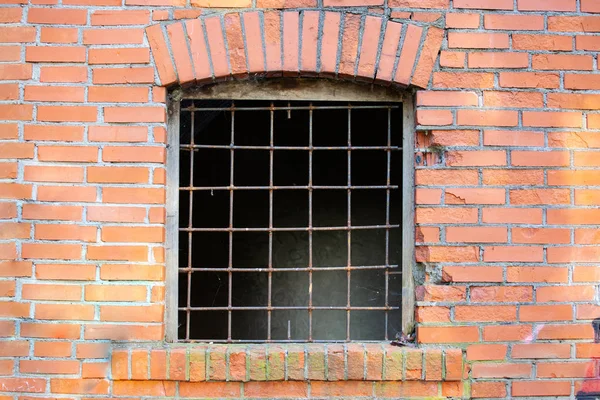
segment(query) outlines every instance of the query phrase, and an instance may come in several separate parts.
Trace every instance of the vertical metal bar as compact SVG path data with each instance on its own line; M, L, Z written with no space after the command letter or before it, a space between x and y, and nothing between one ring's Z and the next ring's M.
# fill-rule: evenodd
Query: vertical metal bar
M387 185L386 194L386 226L387 226L385 234L385 308L386 306L385 315L385 340L388 341L388 321L389 313L387 308L389 305L389 248L390 227L390 189L389 187L391 183L391 115L392 109L388 107L387 120L387 170L386 187Z
M309 116L309 170L308 193L308 217L309 231L308 229L309 253L308 267L309 277L309 297L308 301L309 335L308 340L312 342L312 323L313 289L313 230L312 232L313 224L313 187L312 189L313 181L313 116L312 103L310 103Z
M193 267L192 258L192 247L193 231L188 231L188 260L187 264L188 268L187 277L187 292L186 297L187 301L186 320L186 340L190 340L190 329L191 313L190 309L191 305L192 267ZM192 147L190 150L190 167L189 174L190 180L189 184L193 189L194 185L194 155L195 151ZM188 228L193 228L193 198L194 190L189 191L189 209ZM195 113L191 111L190 138L190 143L193 147L195 143L195 126L194 121Z
M272 305L272 283L273 261L272 255L273 243L273 184L274 186L273 177L274 149L274 103L271 101L270 122L270 148L269 152L270 156L269 177L269 237L268 260L268 322L267 326L268 330L267 342L271 340L272 318L272 312L270 308Z
M228 341L231 342L232 338L232 313L231 309L232 305L232 278L233 258L233 221L234 181L234 151L233 147L234 145L235 123L235 103L232 101L231 120L231 144L232 148L230 151L230 193L229 216L229 243L228 266Z
M347 183L348 187L347 192L347 224L348 228L352 227L351 226L351 152L351 104L348 104L348 122L347 120L348 128L348 148L347 152L348 156L347 165L348 170ZM347 325L346 327L347 331L346 340L350 342L350 318L351 296L351 229L348 229L347 232L347 309Z
M179 207L180 151L180 101L169 95L168 106L168 123L166 157L167 167L166 192L166 236L165 240L166 272L166 279L165 286L170 293L166 296L165 329L165 337L168 342L176 342L179 338L178 327L181 322L179 318L179 254Z

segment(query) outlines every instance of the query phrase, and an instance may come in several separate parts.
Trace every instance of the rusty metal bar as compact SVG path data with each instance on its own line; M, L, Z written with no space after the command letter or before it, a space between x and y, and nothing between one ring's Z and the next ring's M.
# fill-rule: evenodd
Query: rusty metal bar
M267 341L271 341L271 331L272 315L270 307L272 306L272 288L273 254L273 190L269 189L269 233L268 256L268 306L269 308L267 312L268 316L267 331ZM269 158L269 185L270 187L274 186L273 177L274 151L273 149L274 145L274 103L271 101L270 122L270 130L269 137L270 143Z
M272 272L301 272L324 271L348 270L348 266L320 267L313 267L311 266L307 268L298 267L290 268L274 268ZM392 269L399 268L399 265L379 265L377 266L351 266L349 270L365 270ZM268 272L269 268L234 268L229 269L233 272ZM230 270L224 267L203 268L199 267L200 268L191 268L192 271L213 272L222 272ZM179 268L180 273L187 272L189 268Z
M327 227L280 227L258 228L236 228L232 227L228 228L180 228L179 231L213 232L280 232L303 231L339 231L362 230L373 230L380 229L399 228L401 225L364 225L362 226L349 226Z
M227 339L230 343L232 339L232 315L231 308L232 304L233 286L232 282L233 278L231 269L233 268L233 213L234 191L230 189L229 220L229 232L228 237L229 241L228 254L228 307L230 308L228 312L227 335ZM234 149L233 149L235 137L235 107L231 111L231 144L232 148L230 151L230 187L234 187ZM234 103L232 103L232 107L234 107Z
M188 265L189 271L187 275L187 302L188 308L191 307L191 297L192 265L193 232L189 230L188 237ZM193 192L189 192L189 209L188 228L193 228ZM194 186L194 152L190 152L190 173L189 171L190 186ZM190 142L192 146L194 143L195 129L194 121L195 113L191 112L190 137ZM190 332L191 314L188 309L186 312L186 340L190 340Z
M182 108L181 111L185 111L189 112L198 111L204 112L211 111L268 111L272 109L275 111L309 110L311 109L318 110L347 110L349 106L298 106L268 107L242 107L238 108L232 103L232 107L213 107L199 108L192 106L186 108ZM399 106L365 105L364 105L353 105L353 109L381 109L385 108L398 109L401 107Z
M392 130L391 126L392 110L401 106L352 104L341 106L298 106L276 107L272 101L269 107L238 107L232 102L230 107L216 107L200 108L193 105L181 110L191 113L191 142L178 146L181 152L190 152L190 186L178 188L189 193L189 216L187 226L180 226L179 232L188 232L187 267L178 268L179 273L187 275L187 293L185 307L179 307L178 311L186 311L185 342L197 342L191 336L191 312L227 311L227 338L206 339L201 342L234 343L270 342L276 343L303 342L348 342L353 340L351 333L351 311L385 311L385 339L388 340L388 323L389 311L401 308L390 304L389 288L391 275L401 275L400 265L390 263L390 229L399 229L401 224L391 224L391 192L400 186L391 184L391 152L402 151L401 147L392 145ZM193 191L229 190L229 217L228 226L221 228L193 227ZM200 187L194 186L194 153L200 149L228 149L230 156L229 186ZM233 227L234 192L239 190L264 190L269 192L269 216L268 227L260 228ZM387 143L374 146L352 146L352 111L358 109L387 109ZM269 186L234 186L234 162L235 150L269 150ZM275 190L306 190L308 194L308 226L292 227L274 227L274 194ZM347 110L347 146L315 147L313 141L313 110ZM193 232L228 232L228 267L201 267L192 265ZM267 232L269 236L267 265L259 268L240 268L233 265L233 232ZM307 267L275 268L273 257L273 232L308 232L308 263ZM309 160L308 186L274 186L274 153L279 150L290 150L307 151ZM313 191L321 189L347 191L347 222L345 226L333 226L315 227L313 216ZM227 306L195 307L192 303L192 273L221 272L228 272L228 293ZM270 111L269 146L235 146L235 116L237 111ZM273 306L273 272L309 272L308 305L294 306ZM383 270L385 274L385 305L376 307L352 306L352 270ZM315 267L313 263L313 231L345 231L347 235L347 264L327 267ZM375 150L385 151L387 159L386 185L352 185L352 151ZM309 146L275 146L275 111L287 111L289 119L293 110L308 110L309 120ZM231 118L230 145L208 145L195 143L195 112L222 111L230 113ZM313 271L338 271L343 270L347 273L346 306L314 306L313 301ZM313 157L314 151L340 150L347 152L347 185L313 185ZM385 224L352 226L352 190L385 190ZM233 306L233 273L262 272L268 274L267 306ZM383 265L352 265L352 232L359 230L385 230L385 260ZM267 311L267 340L232 339L232 311ZM286 340L272 338L272 312L280 310L308 310L308 339L292 338L289 322ZM313 310L333 310L346 311L346 338L342 340L320 340L313 337Z
M309 248L308 273L309 273L309 298L308 300L309 308L308 312L309 326L308 338L310 342L312 339L313 328L312 324L313 320L312 310L313 302L313 112L312 103L310 103L309 116L309 176L308 187L309 185L308 194L309 198L308 213L308 220L309 230L308 234Z
M310 189L317 190L323 189L334 190L369 190L382 189L380 190L389 189L399 189L398 185L393 185L385 186L387 185L359 186L309 186L228 186L206 187L180 187L180 191L196 191L207 190L211 191L216 190L306 190Z

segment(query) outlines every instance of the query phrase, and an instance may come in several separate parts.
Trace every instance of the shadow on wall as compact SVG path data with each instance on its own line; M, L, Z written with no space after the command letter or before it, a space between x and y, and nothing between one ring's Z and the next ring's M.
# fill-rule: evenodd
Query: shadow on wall
M576 399L581 400L600 400L600 379L598 379L596 372L598 361L596 357L588 365L586 376L590 376L595 377L586 379L582 384L581 388L576 395ZM594 330L594 343L600 343L600 318L597 318L591 322Z

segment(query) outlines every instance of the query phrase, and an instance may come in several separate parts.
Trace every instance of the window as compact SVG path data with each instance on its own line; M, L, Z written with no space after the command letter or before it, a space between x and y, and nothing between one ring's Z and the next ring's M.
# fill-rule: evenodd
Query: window
M413 309L412 263L414 251L412 157L402 153L406 144L413 145L406 124L412 123L412 104L394 91L311 81L290 86L284 81L268 83L227 83L183 93L180 100L170 102L168 169L168 268L167 339L176 341L237 342L314 342L377 341L393 339L397 333L411 329Z

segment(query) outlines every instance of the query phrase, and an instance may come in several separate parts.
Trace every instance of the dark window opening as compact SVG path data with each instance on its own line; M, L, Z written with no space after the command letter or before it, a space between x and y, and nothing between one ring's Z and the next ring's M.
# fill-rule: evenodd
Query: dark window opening
M185 341L246 342L377 341L391 339L402 330L402 247L402 108L400 103L377 103L192 100L181 103L180 142L178 339Z

